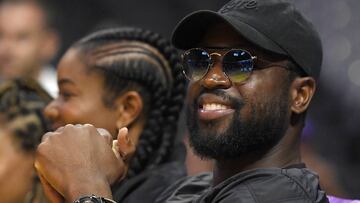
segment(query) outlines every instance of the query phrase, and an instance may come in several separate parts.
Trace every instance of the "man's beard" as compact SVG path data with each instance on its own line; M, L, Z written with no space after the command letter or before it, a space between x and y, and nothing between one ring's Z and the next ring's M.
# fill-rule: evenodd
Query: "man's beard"
M231 122L229 126L225 131L220 133L215 130L205 130L200 128L198 121L198 113L197 115L198 104L195 103L192 110L188 105L186 108L187 117L186 118L190 136L189 135L190 146L192 146L196 154L202 158L225 159L229 159L240 158L244 155L252 154L255 155L260 155L266 152L277 144L284 135L288 124L288 108L289 102L287 89L282 91L284 91L280 97L266 98L262 98L262 100L267 102L249 104L251 109L251 116L246 120L240 117L240 110L247 102L243 103L233 98L229 98L235 103L236 108ZM219 94L219 90L214 93Z

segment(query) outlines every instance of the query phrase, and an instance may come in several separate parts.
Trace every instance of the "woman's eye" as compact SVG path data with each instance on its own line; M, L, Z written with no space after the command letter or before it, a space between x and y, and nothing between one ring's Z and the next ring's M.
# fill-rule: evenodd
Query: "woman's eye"
M59 96L65 100L66 100L70 99L73 95L73 94L66 92L59 92Z

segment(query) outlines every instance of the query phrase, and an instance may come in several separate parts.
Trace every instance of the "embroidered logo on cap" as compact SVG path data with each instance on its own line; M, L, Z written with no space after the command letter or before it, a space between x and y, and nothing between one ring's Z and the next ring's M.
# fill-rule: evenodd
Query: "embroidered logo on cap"
M225 13L233 9L256 9L257 7L257 1L255 0L232 0L222 8L219 12L221 13Z

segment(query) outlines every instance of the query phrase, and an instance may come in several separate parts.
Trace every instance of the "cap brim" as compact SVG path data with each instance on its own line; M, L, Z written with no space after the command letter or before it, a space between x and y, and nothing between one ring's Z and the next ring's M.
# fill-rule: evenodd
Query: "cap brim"
M255 28L250 25L243 22L239 19L235 19L229 16L222 15L216 12L208 10L201 10L192 13L187 16L180 21L177 25L173 32L172 37L172 42L174 46L178 48L183 50L191 48L198 45L203 37L208 28L214 25L219 23L223 23L227 24L232 27L240 34L246 39L260 47L273 52L286 55L288 54L280 47L269 38Z

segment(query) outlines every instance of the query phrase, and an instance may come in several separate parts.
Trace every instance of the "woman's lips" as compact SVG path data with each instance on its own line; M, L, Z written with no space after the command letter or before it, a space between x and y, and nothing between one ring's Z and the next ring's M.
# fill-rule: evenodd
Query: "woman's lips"
M52 131L53 129L54 131L63 126L65 125L63 125L58 123L54 123L50 126L52 127Z

